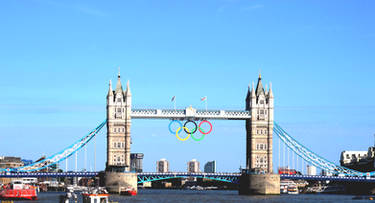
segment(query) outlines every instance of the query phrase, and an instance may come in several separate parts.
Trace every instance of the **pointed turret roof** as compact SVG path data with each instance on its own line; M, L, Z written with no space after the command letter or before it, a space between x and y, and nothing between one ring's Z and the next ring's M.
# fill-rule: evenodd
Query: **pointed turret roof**
M248 87L247 96L246 94L246 99L250 97L251 93L251 87L249 83Z
M252 82L251 95L253 97L255 97L254 82Z
M269 96L271 98L275 97L273 95L272 87L272 83L270 83Z
M108 96L113 96L112 83L110 79L109 81L109 85Z
M256 95L257 96L258 96L262 93L265 94L263 86L261 80L261 74L259 74L258 83L257 82L256 93L255 91Z
M115 94L116 92L116 94L121 92L122 94L123 91L121 81L120 73L119 71L117 83L116 86Z
M131 95L130 84L128 83L130 83L128 79L126 87L126 95Z

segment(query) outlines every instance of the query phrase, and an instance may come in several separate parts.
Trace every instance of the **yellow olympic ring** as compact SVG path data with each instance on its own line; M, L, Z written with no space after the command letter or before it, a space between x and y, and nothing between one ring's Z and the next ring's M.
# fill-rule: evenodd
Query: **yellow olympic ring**
M186 141L190 136L191 135L189 129L186 127L181 127L183 128L179 127L176 132L176 136L179 140L184 141ZM187 137L182 139L183 138L180 138L178 134L179 132L182 128L188 132L188 136Z

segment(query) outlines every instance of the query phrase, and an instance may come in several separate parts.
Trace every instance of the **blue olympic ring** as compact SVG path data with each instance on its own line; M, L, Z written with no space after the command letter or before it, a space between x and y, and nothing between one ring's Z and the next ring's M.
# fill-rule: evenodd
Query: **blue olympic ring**
M183 126L181 122L177 120L172 120L169 125L169 130L172 134L176 134L176 130L175 132L172 131L171 126L174 122L178 123L179 124L181 129L183 128Z

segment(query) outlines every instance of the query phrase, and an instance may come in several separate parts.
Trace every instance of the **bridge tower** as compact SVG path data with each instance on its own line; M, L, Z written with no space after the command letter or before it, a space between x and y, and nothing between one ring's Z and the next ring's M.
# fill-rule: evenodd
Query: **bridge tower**
M131 141L130 137L131 119L130 115L131 111L131 104L132 98L128 80L125 92L122 87L120 74L119 72L115 91L113 91L111 82L110 80L107 98L107 154L106 171L119 172L125 172L130 171L130 147Z
M250 111L251 118L246 120L246 130L247 134L246 139L246 173L242 173L240 179L239 194L248 195L257 195L280 194L280 176L277 174L273 174L272 155L272 138L274 114L274 98L271 84L269 90L263 88L261 75L259 75L258 82L254 90L254 83L251 88L249 87L246 99L246 110Z
M126 188L131 188L137 192L137 174L130 171L130 152L131 136L130 132L131 124L131 105L132 97L128 80L125 92L122 87L120 74L119 72L115 91L113 91L111 82L110 80L107 98L107 156L106 169L103 174L99 175L103 181L101 185L105 186L110 193L118 193L125 192Z
M263 88L261 75L259 75L257 85L255 90L252 84L251 91L249 86L246 102L246 110L251 111L251 119L246 120L247 141L246 139L246 168L250 170L253 169L257 169L266 173L273 173L272 156L272 135L273 131L274 111L274 98L271 83L268 91Z

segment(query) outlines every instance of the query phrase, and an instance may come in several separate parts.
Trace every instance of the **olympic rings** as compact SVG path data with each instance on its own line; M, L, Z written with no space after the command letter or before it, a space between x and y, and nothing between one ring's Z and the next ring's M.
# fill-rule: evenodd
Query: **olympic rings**
M177 133L175 132L173 132L171 128L171 125L175 122L179 124L181 129L183 126L181 122L177 120L172 120L169 125L169 131L173 134Z
M195 127L192 131L191 134L193 134L197 131L197 127L198 127L196 123L194 121L188 120L188 121L184 123L183 127L186 127L186 126L188 123L192 123L196 126ZM185 128L184 128L184 131L187 133L189 133Z
M191 134L192 139L196 141L200 141L204 139L203 138L205 137L205 134L202 134L201 138L198 139L193 136L193 134Z
M209 121L205 120L201 121L198 126L197 123L195 121L191 120L186 121L183 126L182 123L180 121L176 120L172 120L169 125L169 131L173 134L175 134L178 139L182 141L185 141L191 136L193 140L198 141L200 141L204 139L205 135L209 134L212 132L213 128L212 124ZM176 122L181 126L175 131L174 132L171 128L172 124ZM183 138L182 139L179 135L180 130L181 131L182 128L188 135L187 137ZM202 126L203 123L208 123L210 127L211 128L207 131L203 130L201 126ZM197 131L198 129L199 131L202 135L200 138L196 138L194 135ZM189 129L187 126L188 123L192 123L196 126L192 129Z
M212 125L209 121L205 120L204 120L200 122L199 126L199 130L202 134L206 135L210 133L211 133L212 129L213 129ZM206 133L201 130L201 127L202 123L208 123L210 126L210 130Z
M180 127L179 127L176 132L176 136L179 140L184 141L186 141L190 136L191 135L188 128L184 127L182 127L185 131L188 131L188 136L185 138L180 138L178 134L178 133L181 129L181 127Z

